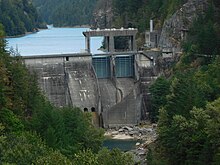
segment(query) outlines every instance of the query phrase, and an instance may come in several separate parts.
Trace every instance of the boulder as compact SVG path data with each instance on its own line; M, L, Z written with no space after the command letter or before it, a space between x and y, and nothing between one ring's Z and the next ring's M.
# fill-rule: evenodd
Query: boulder
M137 141L136 146L140 146L140 144L142 143L138 142Z
M110 134L114 135L118 135L120 133L118 131L114 131Z
M151 128L143 128L139 130L141 131L140 132L143 134L147 134L152 132L154 130Z
M134 135L139 136L139 132L137 131L129 131L129 135Z
M117 131L119 132L124 132L126 131L122 128Z
M126 126L122 128L129 131L132 131L134 129L128 126Z

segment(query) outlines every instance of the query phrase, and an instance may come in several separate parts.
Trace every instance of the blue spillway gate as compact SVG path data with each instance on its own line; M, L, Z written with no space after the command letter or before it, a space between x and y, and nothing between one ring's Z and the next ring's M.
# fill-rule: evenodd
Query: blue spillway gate
M92 59L92 63L98 78L109 78L111 76L110 71L110 57L105 56L103 57L93 57Z
M116 56L115 61L115 67L116 73L116 77L120 78L121 76L121 78L124 77L133 77L134 75L134 55L128 55L126 56Z
M121 78L134 77L134 55L117 55L119 56L115 56L115 70L114 68L115 73L113 74L112 75L114 75L118 78ZM110 61L111 63L110 56L97 56L92 58L92 63L98 78L110 78L111 76L111 66Z

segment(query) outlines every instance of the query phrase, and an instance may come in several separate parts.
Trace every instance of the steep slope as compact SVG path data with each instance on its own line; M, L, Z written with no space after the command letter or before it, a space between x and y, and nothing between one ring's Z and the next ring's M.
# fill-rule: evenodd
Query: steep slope
M20 1L14 0L2 0L4 1L0 1L0 24L1 22L4 26L4 29L6 33L6 35L10 36L23 34L26 32L32 32L37 30L37 28L44 28L45 26L43 25L41 20L38 15L36 10L33 6L31 2L28 0L18 0Z
M163 25L160 39L159 43L160 47L164 47L175 48L176 51L180 51L181 47L181 42L184 38L186 36L184 36L189 30L193 23L199 16L204 15L205 11L209 10L208 9L208 0L191 0L186 3L169 18L170 19L165 20L164 25Z
M220 143L219 139L220 117L220 58L220 50L219 46L220 40L220 36L219 1L213 0L189 0L186 4L165 21L162 33L162 39L161 43L167 44L168 47L173 48L182 47L182 54L179 61L175 63L169 68L171 72L168 79L161 78L156 80L155 84L151 85L151 108L150 115L152 122L156 117L158 120L158 134L157 141L149 147L149 152L147 158L147 164L151 165L156 164L162 164L166 165L175 164L182 165L186 164L191 165L215 165L219 164L219 160L220 151L218 147ZM184 32L187 32L184 42L180 46L180 32L182 28L186 28ZM178 43L171 42L176 40Z
M137 43L138 47L142 47L145 41L144 40L145 31L149 28L149 23L150 19L154 20L154 26L156 30L161 30L165 19L169 18L176 10L180 8L181 5L188 1L186 0L98 0L93 16L93 26L96 28L122 28L120 27L128 28L133 27L138 28L139 34L137 39L138 41Z
M96 6L93 13L93 17L92 26L95 28L99 28L103 29L104 28L110 28L112 27L113 15L113 9L112 0L98 0L98 3L97 1Z
M44 20L45 21L49 24L54 24L54 26L65 26L86 25L90 25L91 23L92 13L95 6L97 0L61 0L63 1L55 0L46 0L48 1L42 0L33 0L33 4L37 7L37 9Z

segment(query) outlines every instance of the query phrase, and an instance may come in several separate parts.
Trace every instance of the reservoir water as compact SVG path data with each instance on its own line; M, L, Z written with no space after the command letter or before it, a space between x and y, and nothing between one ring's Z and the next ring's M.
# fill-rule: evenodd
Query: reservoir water
M18 51L21 56L41 55L56 54L78 53L86 51L85 50L85 38L82 33L84 31L90 30L87 28L56 28L52 27L52 28L41 30L38 32L26 35L21 37L11 38L7 38L7 50L14 49L12 50ZM94 53L101 53L99 49L101 45L103 38L104 37L92 37L91 40L91 52Z

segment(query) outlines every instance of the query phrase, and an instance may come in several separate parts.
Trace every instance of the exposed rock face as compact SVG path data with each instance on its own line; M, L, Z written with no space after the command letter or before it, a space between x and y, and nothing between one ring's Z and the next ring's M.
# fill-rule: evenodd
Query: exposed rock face
M101 28L99 29L107 28L111 28L113 15L112 6L112 0L100 0L97 2L97 6L93 14L94 19L93 22L93 27L91 28Z
M117 129L108 129L105 134L105 136L109 136L113 138L111 139L136 139L145 141L145 143L149 144L157 139L157 135L156 131L157 125L155 127L155 124L151 124L153 125L146 125L145 127L131 126L124 126Z
M187 32L190 27L195 19L200 15L204 14L204 11L206 11L208 7L208 0L188 0L188 2L186 3L168 19L165 21L163 26L159 42L159 46L162 48L171 48L176 52L180 51L180 44L183 39L184 39Z

